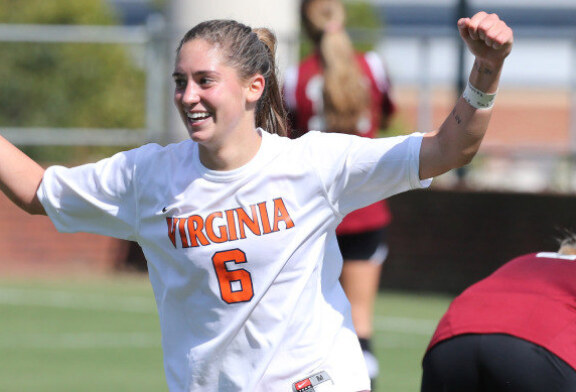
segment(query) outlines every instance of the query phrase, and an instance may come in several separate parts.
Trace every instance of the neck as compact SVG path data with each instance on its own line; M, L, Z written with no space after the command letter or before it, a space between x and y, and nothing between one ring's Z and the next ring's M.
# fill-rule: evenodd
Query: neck
M248 163L258 152L262 142L262 137L257 129L252 129L237 140L215 148L211 148L204 145L199 145L199 155L201 163L207 168L212 170L227 171L236 169Z

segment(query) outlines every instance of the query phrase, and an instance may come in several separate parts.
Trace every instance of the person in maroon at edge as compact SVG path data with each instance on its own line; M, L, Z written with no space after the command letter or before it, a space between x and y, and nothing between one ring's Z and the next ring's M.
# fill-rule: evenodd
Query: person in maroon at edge
M350 39L344 28L346 12L340 0L304 0L301 4L302 23L314 46L314 53L302 61L298 66L287 70L284 86L284 94L293 129L290 137L295 138L310 130L350 133L371 138L376 137L379 129L386 129L395 110L395 106L391 96L390 81L386 68L379 56L375 52L359 53L355 52ZM378 290L382 265L388 253L385 237L387 226L391 223L392 215L385 200L353 212L346 216L337 229L337 240L344 259L341 283L352 305L352 317L364 354L371 379L375 379L378 374L378 363L371 349L373 306Z
M488 277L471 286L454 299L446 313L441 319L424 356L421 392L565 392L576 391L576 237L572 235L563 240L557 253L547 252L529 254L518 257L505 264Z

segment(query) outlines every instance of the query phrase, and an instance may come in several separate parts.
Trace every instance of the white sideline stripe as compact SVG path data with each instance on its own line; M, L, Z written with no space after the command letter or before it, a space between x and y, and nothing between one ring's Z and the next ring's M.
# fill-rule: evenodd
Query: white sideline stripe
M160 348L160 333L138 333L128 332L126 333L65 333L61 334L53 333L34 333L14 334L4 337L0 336L0 348L4 349L11 348L55 349L74 349L115 348L129 347L132 348Z
M437 320L400 317L377 316L374 320L374 330L381 332L397 332L409 334L426 335L432 335L434 332L438 321Z
M0 304L6 305L27 306L43 306L70 309L114 311L141 313L156 313L156 308L153 300L140 297L114 296L79 294L75 292L56 291L48 290L0 288Z
M153 300L141 297L86 295L70 292L49 290L0 288L0 304L20 306L42 306L69 309L114 311L155 314L156 308ZM437 320L404 317L376 316L374 320L374 329L379 332L392 332L422 335L431 335L436 328Z

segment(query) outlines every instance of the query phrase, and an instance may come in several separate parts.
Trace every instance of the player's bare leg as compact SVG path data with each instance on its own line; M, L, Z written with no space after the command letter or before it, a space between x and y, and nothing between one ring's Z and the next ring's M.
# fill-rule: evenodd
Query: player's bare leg
M374 304L378 291L382 264L364 260L348 260L344 263L341 278L341 282L351 304L352 319L357 333L362 345L369 373L372 380L376 378L379 372L379 367L378 362L371 349L371 339L373 332L373 312Z

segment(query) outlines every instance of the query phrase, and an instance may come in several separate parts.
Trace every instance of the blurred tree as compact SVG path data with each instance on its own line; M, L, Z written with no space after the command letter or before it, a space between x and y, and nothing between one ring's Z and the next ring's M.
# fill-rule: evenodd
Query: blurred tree
M145 76L143 70L137 66L130 48L117 44L73 44L9 43L0 41L0 79L2 83L0 90L0 126L21 127L35 126L46 127L141 128L145 126ZM112 25L116 23L116 18L106 1L98 0L0 0L0 23L25 24L69 24ZM85 158L86 149L30 147L25 151L39 160L62 160L76 157Z
M153 5L156 10L161 10L165 8L168 3L169 0L151 0Z
M357 39L356 35L351 34L354 46L358 51L363 52L373 49L378 39L378 34L381 30L383 25L374 8L374 5L367 1L363 0L348 1L344 0L343 3L346 10L346 27L349 33L353 33L356 31L362 31L362 35L361 39ZM312 44L302 31L300 42L300 58L306 57L312 51Z
M366 1L355 1L353 2L346 2L345 4L347 12L347 26L353 32L354 30L362 32L361 37L357 38L353 36L353 41L357 50L362 51L362 52L372 50L380 38L378 35L381 31L383 24L379 17L374 5Z

